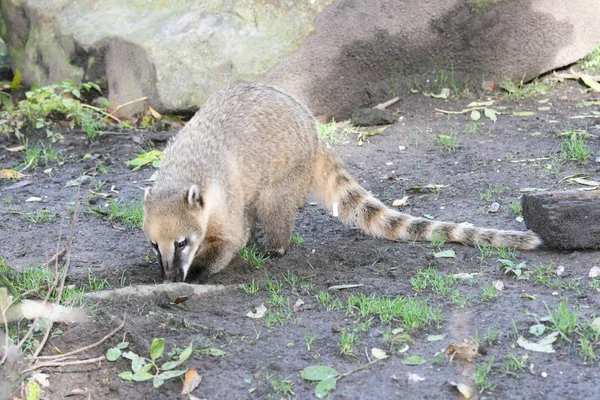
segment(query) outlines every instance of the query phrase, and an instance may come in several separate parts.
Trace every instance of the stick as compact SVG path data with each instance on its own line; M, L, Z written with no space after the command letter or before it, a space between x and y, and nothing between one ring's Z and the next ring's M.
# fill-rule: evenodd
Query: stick
M399 101L400 99L400 97L395 97L383 103L378 104L378 105L372 108L377 109L383 110L389 106Z
M66 252L66 249L64 249L58 252L51 258L45 263L41 266L45 268L51 267L50 266L50 265L58 263L64 256Z
M147 100L147 97L143 97L138 99L137 99L127 102L116 107L110 114L111 116L120 109L129 105L142 101Z
M122 323L116 328L108 334L98 341L94 343L72 351L64 354L49 356L39 356L35 358L38 360L45 360L58 359L70 356L88 350L97 346L103 343L111 337L113 336L120 330L124 327L126 320L126 315L125 313Z
M94 110L114 120L120 124L122 121L118 118L109 113L108 113L101 109L87 104L81 103L81 106L89 108Z
M46 367L58 367L74 365L78 365L89 364L103 361L105 359L105 355L90 359L60 362L51 362L36 364L21 372L24 373L30 372L34 370Z

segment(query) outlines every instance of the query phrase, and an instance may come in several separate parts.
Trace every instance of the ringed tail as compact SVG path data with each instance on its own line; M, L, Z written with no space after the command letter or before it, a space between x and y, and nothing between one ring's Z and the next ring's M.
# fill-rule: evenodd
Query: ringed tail
M542 242L538 235L531 231L524 231L502 230L476 227L465 223L434 221L399 212L388 207L359 185L344 167L340 159L322 145L318 154L314 175L313 192L328 210L338 209L339 218L344 225L351 227L357 227L367 234L376 237L400 242L421 241L430 241L440 235L447 241L473 246L488 245L495 248L510 247L522 250L531 250L540 246Z

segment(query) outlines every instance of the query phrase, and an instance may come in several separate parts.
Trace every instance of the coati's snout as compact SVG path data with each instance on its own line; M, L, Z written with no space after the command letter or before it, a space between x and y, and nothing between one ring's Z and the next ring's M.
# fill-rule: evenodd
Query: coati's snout
M144 205L144 223L143 230L154 252L161 267L164 282L181 282L186 280L196 257L203 250L206 223L203 218L204 210L203 200L197 185L192 185L183 193L146 191Z

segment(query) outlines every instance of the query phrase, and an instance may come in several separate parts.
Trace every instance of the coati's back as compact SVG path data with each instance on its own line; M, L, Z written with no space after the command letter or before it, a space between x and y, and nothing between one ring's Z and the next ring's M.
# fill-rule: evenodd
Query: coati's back
M216 93L169 144L164 153L164 159L153 190L172 189L182 189L185 185L194 183L201 185L217 179L219 184L241 186L247 197L251 196L263 186L287 176L293 185L294 177L288 174L298 168L313 169L320 144L316 122L308 110L288 95L269 86L253 84L241 84Z

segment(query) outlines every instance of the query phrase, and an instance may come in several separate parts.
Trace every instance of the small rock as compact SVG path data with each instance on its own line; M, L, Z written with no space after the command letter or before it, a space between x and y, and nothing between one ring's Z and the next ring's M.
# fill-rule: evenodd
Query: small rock
M494 202L489 206L488 211L490 213L494 213L498 212L498 211L500 207L499 203L495 202Z
M384 110L368 108L362 108L354 111L351 116L351 121L354 125L359 126L363 126L384 125L391 124L395 121L396 117L392 111L388 110Z
M541 375L543 378L546 378L548 374L546 372L542 372Z
M25 202L40 202L43 200L39 197L32 196L25 200Z

